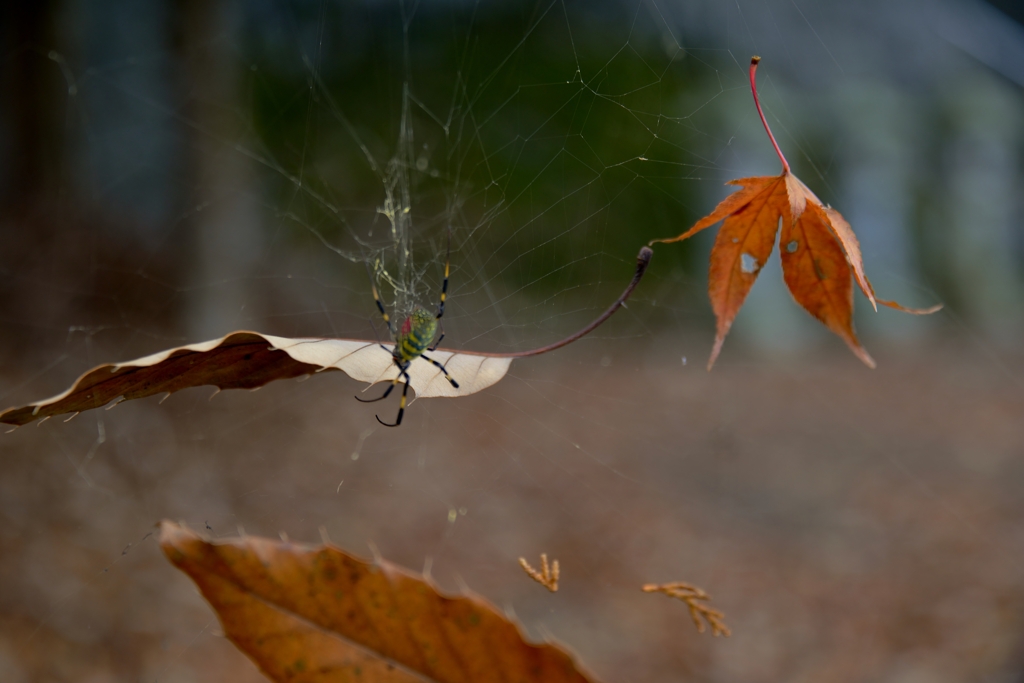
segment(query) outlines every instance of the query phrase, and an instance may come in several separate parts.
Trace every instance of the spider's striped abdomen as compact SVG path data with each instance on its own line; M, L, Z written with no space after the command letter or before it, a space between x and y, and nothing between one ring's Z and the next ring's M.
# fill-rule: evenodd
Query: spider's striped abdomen
M429 347L433 340L437 330L438 324L436 317L423 308L417 308L403 323L395 347L393 354L400 361L409 362L423 354Z

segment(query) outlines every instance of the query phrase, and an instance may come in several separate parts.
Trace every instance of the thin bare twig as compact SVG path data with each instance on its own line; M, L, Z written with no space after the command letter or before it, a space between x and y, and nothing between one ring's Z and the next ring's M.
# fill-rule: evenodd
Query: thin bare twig
M710 627L714 636L722 635L726 637L731 636L731 632L724 622L724 614L720 611L709 607L704 601L710 600L711 596L701 589L685 582L673 582L664 584L647 584L642 587L643 592L659 592L685 602L689 609L692 618L699 633L706 631L705 620Z
M541 554L541 570L538 571L529 565L525 558L519 557L519 563L523 569L531 578L545 587L552 592L556 592L558 588L559 570L559 563L555 559L549 567L547 555L544 553Z

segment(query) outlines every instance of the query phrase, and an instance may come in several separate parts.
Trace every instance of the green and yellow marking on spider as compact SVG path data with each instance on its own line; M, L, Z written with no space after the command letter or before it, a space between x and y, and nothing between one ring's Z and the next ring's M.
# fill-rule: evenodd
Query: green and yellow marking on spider
M408 362L422 355L428 348L433 340L438 328L438 317L421 307L417 307L406 319L403 324L395 345L394 355L401 361Z

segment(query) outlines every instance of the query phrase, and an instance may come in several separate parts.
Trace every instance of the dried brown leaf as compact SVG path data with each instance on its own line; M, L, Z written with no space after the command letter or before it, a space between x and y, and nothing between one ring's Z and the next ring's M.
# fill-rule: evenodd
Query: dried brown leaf
M783 221L780 254L785 282L794 299L809 313L843 339L854 353L869 367L874 368L875 362L857 339L853 325L853 288L850 265L841 246L828 230L827 220L820 205L809 201L800 217L794 221Z
M446 597L424 578L385 561L366 562L331 546L311 547L253 536L212 543L180 525L162 522L160 544L169 560L192 578L217 613L226 636L275 681L294 683L337 681L422 681L421 676L439 683L535 682L580 683L594 680L580 670L569 654L552 644L528 644L517 626L478 596Z
M717 321L715 342L708 364L709 371L719 354L727 334L773 247L781 224L780 250L785 282L795 300L806 310L844 340L857 356L871 368L875 363L856 337L853 325L853 278L876 310L879 304L912 314L928 314L941 310L941 305L923 309L907 308L895 302L878 299L864 271L860 245L850 225L839 212L825 205L791 171L765 119L758 100L754 76L760 57L753 57L749 73L751 88L759 115L783 166L782 175L745 178L728 182L743 187L724 199L712 212L677 237L656 240L652 242L677 242L719 222L723 222L710 257L709 294Z
M357 380L371 384L393 380L398 374L388 345L386 350L375 342L343 339L292 339L239 330L217 340L170 349L142 358L122 363L101 365L84 374L65 392L49 399L0 413L0 422L20 425L51 416L99 408L116 399L129 400L211 384L221 389L243 388L254 389L272 381L339 369ZM419 398L467 396L493 385L506 374L512 358L483 354L438 350L431 353L431 357L446 365L450 374L459 380L459 388L451 387L439 369L426 362L412 363L408 371L412 387Z
M212 384L220 389L237 388L254 389L274 380L291 378L331 370L340 370L357 380L369 383L394 382L399 378L399 366L391 351L393 345L363 340L306 338L292 339L239 330L217 340L170 349L132 361L99 366L81 376L73 386L58 396L25 406L12 408L0 413L0 422L18 426L57 415L99 408L115 400L122 401ZM441 364L458 383L448 382L441 368L418 356L407 362L404 374L418 398L467 396L491 386L504 377L513 359L539 355L559 349L585 336L602 324L622 306L642 279L652 257L652 250L645 245L638 253L633 278L616 301L592 322L562 340L531 350L506 353L463 352L430 349L430 360Z
M717 319L715 343L709 362L709 368L714 364L730 328L758 275L770 256L774 246L781 208L785 202L785 185L781 177L747 178L742 181L759 190L744 205L736 207L732 213L725 217L711 253L709 273L709 296ZM746 188L735 193L742 194Z

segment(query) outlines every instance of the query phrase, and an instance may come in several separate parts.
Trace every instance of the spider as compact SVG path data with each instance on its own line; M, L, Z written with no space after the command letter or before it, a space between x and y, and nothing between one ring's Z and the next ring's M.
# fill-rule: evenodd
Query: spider
M425 351L435 351L444 337L443 329L437 341L431 344L438 330L439 323L444 313L449 279L450 261L450 241L446 259L443 283L436 315L418 305L401 325L400 333L396 336L385 308L375 285L371 280L372 293L376 304L394 342L394 347L390 351L394 363L398 368L398 375L380 397L373 399L354 398L364 403L375 402L387 398L398 383L404 378L402 394L396 422L392 424L384 422L378 415L377 419L383 426L396 427L401 424L407 401L407 394L411 380L407 371L412 362L418 358L429 362L441 370L446 378L455 389L459 388L458 382L451 377L443 364L427 356ZM380 344L381 348L388 350L386 346Z

